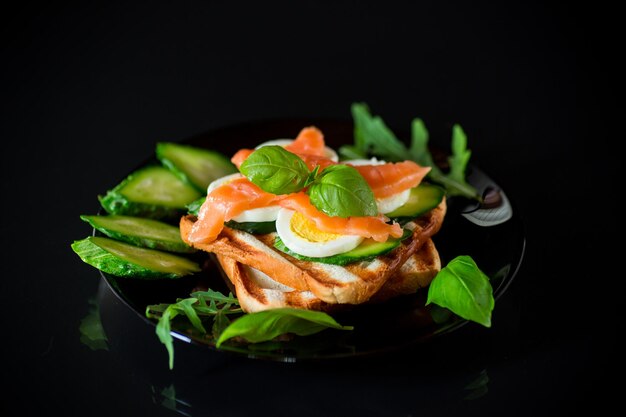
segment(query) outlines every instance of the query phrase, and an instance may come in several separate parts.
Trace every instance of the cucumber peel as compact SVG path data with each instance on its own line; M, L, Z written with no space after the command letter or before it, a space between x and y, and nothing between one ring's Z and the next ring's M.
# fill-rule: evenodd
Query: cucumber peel
M98 197L102 206L109 214L113 214L146 217L156 219L173 218L185 211L186 205L199 198L201 194L192 186L182 181L167 168L160 166L148 166L132 173L104 196Z
M177 253L194 253L196 250L188 245L180 238L180 228L163 222L151 219L136 217L117 215L110 215L106 216L96 215L81 215L80 218L88 223L98 231L114 239L130 243L137 246Z
M423 183L411 189L409 200L402 206L391 212L386 214L390 219L398 221L400 223L404 223L415 219L426 213L439 205L445 196L445 190L439 186L427 183Z
M156 155L163 165L169 169L182 180L189 184L193 185L198 191L205 194L208 186L214 180L233 173L237 172L235 167L226 156L218 152L206 149L191 146L168 142L162 142L157 144L156 149Z
M82 240L74 242L71 246L75 253L86 263L106 273L120 277L150 279L179 278L200 271L200 266L195 262L181 256L153 249L141 248L133 245L108 238L91 236Z
M310 257L299 254L290 250L277 235L274 242L275 248L297 259L301 260L342 266L355 262L370 261L379 256L385 255L398 247L402 241L412 235L411 231L405 229L402 237L398 239L389 239L384 242L377 242L370 239L366 239L357 247L347 252L325 257Z

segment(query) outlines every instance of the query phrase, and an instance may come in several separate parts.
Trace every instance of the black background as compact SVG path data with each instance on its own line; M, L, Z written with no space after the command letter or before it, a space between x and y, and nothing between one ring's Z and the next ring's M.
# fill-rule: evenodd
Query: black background
M163 389L173 387L180 402L175 406L189 415L370 415L383 416L519 414L562 415L589 405L598 412L615 400L608 381L616 348L618 304L615 287L620 278L604 231L617 232L617 155L610 140L621 137L610 130L619 123L605 111L624 109L600 99L600 91L619 96L607 77L617 71L599 51L614 45L616 31L610 11L521 2L494 4L426 2L259 2L253 3L205 1L62 6L57 4L29 5L2 14L2 254L2 377L7 387L0 408L31 415L58 411L67 415L175 415L170 402L163 403ZM109 337L110 351L92 351L79 341L78 327L98 289L100 275L71 252L70 244L92 232L78 217L98 211L97 194L104 192L153 152L157 141L178 141L213 128L268 118L299 117L347 119L352 101L364 101L394 129L406 131L413 116L424 118L435 144L447 147L451 125L460 122L468 135L474 162L502 184L514 199L527 227L527 253L515 282L496 307L492 329L469 325L447 339L392 356L367 360L298 365L234 359L180 344L175 371L167 372L165 354L149 327L118 305L124 327ZM488 393L468 400L471 382L488 376Z

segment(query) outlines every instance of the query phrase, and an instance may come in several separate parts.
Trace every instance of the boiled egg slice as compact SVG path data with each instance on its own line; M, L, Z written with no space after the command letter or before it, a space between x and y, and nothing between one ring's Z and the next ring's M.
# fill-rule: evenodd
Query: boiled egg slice
M377 198L376 201L379 212L385 214L393 211L405 204L410 199L410 188L399 193L383 198ZM370 159L360 159L343 161L342 163L354 166L371 165L383 165L387 162L374 157Z
M313 221L309 220L302 214L289 209L281 208L277 215L276 226L277 233L287 248L294 252L304 256L313 257L325 257L335 255L349 251L355 248L363 241L363 237L355 235L344 235L324 232L318 229Z
M271 145L284 147L290 144L295 140L292 139L276 139L274 140L266 141L257 146L255 149L258 149L264 146L271 146ZM324 156L328 158L334 162L338 162L339 158L337 153L331 148L325 145L325 154Z
M269 222L277 220L276 219L281 206L275 205L264 207L246 210L231 220L241 223L248 222ZM235 173L215 180L209 184L207 191L207 195L220 186L228 183L236 179L245 177L239 173Z

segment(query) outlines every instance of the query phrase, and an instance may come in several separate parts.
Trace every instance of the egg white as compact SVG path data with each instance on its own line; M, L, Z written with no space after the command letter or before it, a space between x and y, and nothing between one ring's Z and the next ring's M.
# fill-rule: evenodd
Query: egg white
M342 161L342 164L352 165L353 166L374 165L382 165L386 164L386 160L380 160L375 157L370 158L372 159L358 159L348 160Z
M355 235L342 235L335 239L324 242L314 242L307 239L294 232L291 223L295 211L283 208L278 213L276 224L277 233L287 248L294 252L304 256L313 257L326 257L346 252L355 248L363 241L363 237Z
M266 141L257 146L255 149L258 149L264 146L268 146L272 145L285 147L290 144L295 140L292 139L276 139L274 140ZM335 162L338 162L339 158L337 153L331 148L325 145L325 157L326 157Z
M393 211L405 204L410 199L410 189L408 189L384 198L376 199L377 206L379 212L385 214ZM374 165L384 165L386 161L377 159L375 156L370 159L360 159L343 161L342 163L353 166Z
M281 206L276 205L246 210L231 220L241 223L248 222L268 222L277 220L276 219ZM243 178L244 176L239 173L235 173L217 179L210 183L207 189L207 195L209 194L218 187L238 178Z
M377 206L380 213L386 214L391 212L406 204L410 197L410 188L399 193L394 194L388 197L376 199Z

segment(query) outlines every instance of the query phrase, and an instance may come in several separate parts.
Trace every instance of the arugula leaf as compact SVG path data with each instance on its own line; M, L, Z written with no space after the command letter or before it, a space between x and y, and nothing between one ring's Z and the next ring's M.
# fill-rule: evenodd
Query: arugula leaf
M462 184L469 186L465 180L465 171L471 156L471 151L467 149L467 139L465 134L460 125L456 124L453 126L452 145L451 144L452 154L448 159L450 167L449 178Z
M197 298L202 306L206 306L206 301L208 300L211 302L234 305L239 306L238 300L231 292L227 297L220 292L209 289L205 290L207 291L198 291L191 293L191 296ZM238 313L240 311L233 311ZM228 311L225 307L224 309Z
M165 304L149 305L146 309L146 317L152 319L157 318L158 322L156 326L156 333L160 340L166 347L169 357L169 368L173 369L174 354L173 339L171 333L171 321L181 313L187 317L195 329L204 334L206 330L203 325L200 317L215 316L213 331L215 333L216 326L220 331L225 327L224 323L228 321L226 314L234 314L242 312L237 299L231 293L228 297L219 292L208 289L207 291L197 291L192 293L192 297L184 299L177 299L177 302L172 304Z
M201 207L205 201L206 200L206 196L204 196L186 205L187 211L188 209L188 214L192 214L197 216Z
M349 145L344 145L339 148L339 152L343 159L367 159L367 153L360 150L357 146Z
M436 165L433 160L427 145L429 135L427 130L421 119L415 118L412 124L412 136L411 151L412 158L419 164L433 167L428 175L431 180L440 184L446 188L448 195L458 195L479 200L481 199L476 189L465 181L465 171L472 152L466 149L467 143L467 139L460 125L455 124L453 128L452 147L452 156L448 158L450 168L450 172L446 175Z
M467 141L462 129L456 124L453 130L452 147L452 155L449 159L450 167L450 172L446 174L436 166L430 153L428 147L429 134L422 120L417 118L412 121L412 130L411 145L408 149L384 123L379 116L372 116L366 104L362 103L353 103L351 108L354 122L354 145L341 147L339 151L344 158L367 158L370 154L392 162L405 160L409 157L422 166L428 166L432 168L427 177L432 181L444 186L449 195L456 195L481 200L475 188L465 181L465 172L471 153L466 147Z
M179 312L174 308L169 308L168 306L165 310L159 320L156 327L156 333L158 337L162 344L164 344L167 350L169 358L169 368L173 370L174 351L173 344L173 340L171 334L171 320L177 316Z
M431 171L436 171L440 174L442 174L441 170L436 165L433 160L428 147L429 133L423 122L420 118L415 118L412 122L411 146L409 151L412 159L420 165L425 166L431 166Z
M253 343L267 341L286 333L293 333L300 336L304 336L314 334L327 328L331 328L343 330L352 330L353 326L342 326L326 313L315 311L291 308L278 308L244 315L231 323L221 334L216 344L218 348L227 340L239 336Z
M223 331L230 325L230 321L227 315L220 309L215 316L214 321L212 328L212 333L213 337L217 340ZM230 308L228 304L225 308L226 309Z
M364 103L353 103L351 109L355 126L355 145L357 149L364 153L371 153L383 156L390 161L398 161L405 160L407 155L407 150L405 145L397 139L393 132L386 125L380 116L371 116L368 106Z
M250 181L265 191L274 194L287 194L299 191L303 188L310 174L308 168L305 163L301 158L279 146L265 146L254 151L244 162L240 168L241 173L245 175Z
M347 165L333 165L324 169L318 177L309 187L308 192L311 202L317 209L330 216L348 217L353 216L374 216L378 214L378 211L374 195L368 184L355 168Z
M491 314L495 304L492 288L488 278L478 267L472 258L468 256L458 256L439 272L430 284L426 305L433 303L446 308L461 317L478 323L486 327L491 327Z

